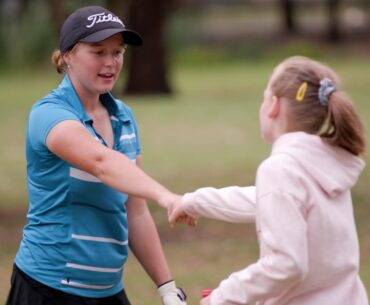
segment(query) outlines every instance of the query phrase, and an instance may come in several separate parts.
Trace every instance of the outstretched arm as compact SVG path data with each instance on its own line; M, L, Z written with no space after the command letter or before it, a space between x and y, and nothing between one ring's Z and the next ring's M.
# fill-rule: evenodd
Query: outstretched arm
M249 222L254 222L255 218L255 202L256 190L254 186L244 187L233 186L219 189L208 187L199 189L192 193L188 193L184 195L181 202L177 201L173 206L169 206L170 215L169 220L171 224L174 224L179 217L186 215L196 218L201 216L225 221L238 223Z
M123 193L148 199L158 202L163 207L167 207L167 203L172 200L174 195L164 187L146 174L130 160L126 156L103 145L96 141L80 122L72 120L66 120L55 125L49 133L46 140L46 145L55 155L94 176L101 180L105 184Z

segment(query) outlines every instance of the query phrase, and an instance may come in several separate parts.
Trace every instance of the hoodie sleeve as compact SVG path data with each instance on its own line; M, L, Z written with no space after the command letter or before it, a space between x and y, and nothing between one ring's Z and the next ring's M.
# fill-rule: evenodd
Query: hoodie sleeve
M294 195L284 190L285 186L290 184L292 186L297 184L292 170L286 171L280 168L279 164L267 164L259 170L257 177L257 212L256 217L257 231L259 239L261 256L257 262L240 271L232 273L229 277L221 282L218 288L211 293L211 305L252 304L278 296L304 278L308 271L307 228L301 204ZM281 188L280 183L285 185ZM261 193L258 188L262 188Z
M183 196L184 209L186 213L194 217L198 217L201 216L225 221L230 222L239 223L254 222L255 218L255 205L256 189L254 186L244 187L233 186L219 189L209 187L201 188L192 193L188 193Z

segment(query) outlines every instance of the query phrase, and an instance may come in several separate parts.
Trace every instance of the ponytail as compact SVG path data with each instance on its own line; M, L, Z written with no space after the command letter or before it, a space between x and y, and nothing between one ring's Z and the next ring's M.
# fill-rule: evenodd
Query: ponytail
M328 108L328 122L326 131L320 134L323 139L331 145L338 146L357 156L366 154L366 142L364 130L364 127L354 106L354 105L348 96L342 92L335 91L337 92L332 93L329 99Z
M328 143L334 146L338 146L357 156L366 154L366 140L363 125L358 115L354 105L350 98L342 92L337 90L339 79L336 73L326 65L308 58L299 56L293 56L285 60L276 67L270 79L269 85L273 95L283 97L289 101L287 108L287 132L300 131L318 135Z
M64 61L60 50L55 50L52 54L51 59L52 63L53 63L56 70L59 74L62 74L66 72L66 64Z

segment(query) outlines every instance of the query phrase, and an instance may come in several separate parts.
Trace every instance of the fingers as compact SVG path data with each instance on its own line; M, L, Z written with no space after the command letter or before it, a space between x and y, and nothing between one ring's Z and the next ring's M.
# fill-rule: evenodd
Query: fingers
M184 223L190 226L195 226L197 224L197 220L187 215L183 215L176 218L175 223Z
M168 219L171 225L174 226L176 222L180 221L182 218L187 216L183 210L182 203L182 197L178 196L175 200L171 202L171 205L169 205L167 211L168 215Z
M182 214L176 212L176 210L171 213L170 214L168 218L168 220L172 227L173 226L178 222L181 222L183 217L183 215L180 215Z
M194 218L186 214L182 201L182 197L177 195L176 195L171 202L168 203L167 208L168 220L172 228L175 227L176 223L184 223L188 225L193 227L197 225L197 220Z
M175 223L183 223L189 225L187 226L195 227L197 224L197 219L194 218L184 213L178 214L176 210L171 214L169 218L169 221L172 228L177 224Z

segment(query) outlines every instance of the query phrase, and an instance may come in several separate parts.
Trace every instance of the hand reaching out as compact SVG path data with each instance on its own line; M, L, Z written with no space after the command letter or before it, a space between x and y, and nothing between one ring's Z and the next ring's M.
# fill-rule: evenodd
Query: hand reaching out
M180 200L181 202L181 196L171 192L163 192L163 193L159 199L158 202L159 206L166 209L168 213L172 211L174 206L176 202Z
M179 197L175 200L170 203L172 204L167 205L167 209L169 222L172 228L173 227L174 227L176 223L185 223L190 226L196 226L197 222L198 221L194 218L186 214L182 201L182 196L177 196Z

